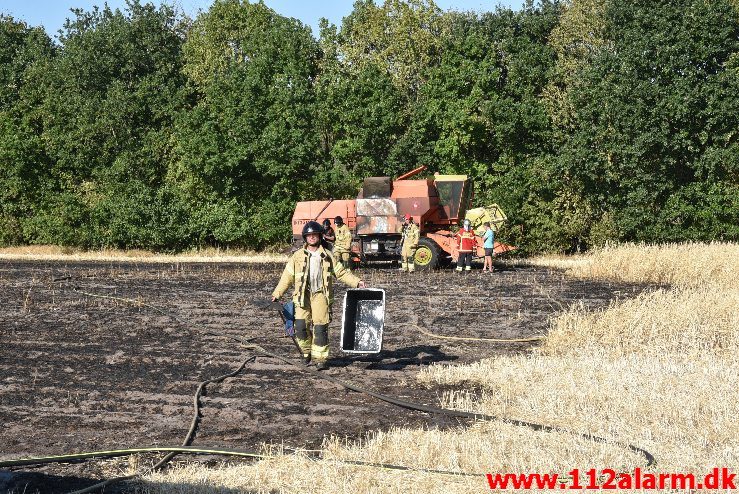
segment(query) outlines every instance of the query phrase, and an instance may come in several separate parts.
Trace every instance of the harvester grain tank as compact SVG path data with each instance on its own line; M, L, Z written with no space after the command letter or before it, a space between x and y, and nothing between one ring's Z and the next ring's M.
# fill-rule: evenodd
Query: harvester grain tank
M472 220L474 228L478 228L487 220L496 228L505 220L505 216L497 205L481 208L470 209L472 198L472 183L466 175L444 175L436 174L431 178L412 178L426 169L423 165L393 180L389 177L376 177L366 178L357 198L352 200L307 201L297 203L292 220L293 236L296 244L302 242L302 228L305 223L312 220L320 221L341 216L353 234L352 251L358 260L365 261L399 259L401 250L401 231L404 215L409 214L420 227L421 236L415 256L415 263L418 269L431 269L454 261L458 258L453 229L466 217ZM496 241L495 252L499 254L514 249ZM481 247L478 255L484 255Z

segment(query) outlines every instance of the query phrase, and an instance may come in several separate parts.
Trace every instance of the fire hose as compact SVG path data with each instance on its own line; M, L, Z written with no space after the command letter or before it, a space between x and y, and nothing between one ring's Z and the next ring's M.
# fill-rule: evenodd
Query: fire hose
M151 304L145 303L139 300L91 293L72 288L75 292L88 297L115 300L151 309L201 333L230 339L240 343L254 354L273 358L349 390L366 394L382 401L407 409L458 418L489 421L499 421L516 426L527 427L535 431L546 432L563 432L595 442L614 445L630 450L643 456L647 460L646 467L654 466L656 461L653 455L645 449L628 443L622 443L586 433L582 433L521 420L478 413L455 410L420 404L382 394L296 363L287 358L266 349L248 339L211 329L199 327ZM270 456L255 453L215 448L193 448L188 446L195 429L199 412L199 396L204 386L210 382L219 382L228 377L235 376L253 357L245 361L235 372L201 383L195 398L196 411L187 437L181 447L137 448L23 459L5 460L0 461L0 468L45 463L66 462L88 458L122 456L144 452L163 451L170 452L149 470L151 471L161 468L179 453L219 454L257 458L269 458ZM70 494L81 494L93 492L114 482L131 479L139 475L135 474L130 476L113 478ZM376 463L338 460L345 463L393 469L410 470L416 471L416 468ZM428 472L461 475L483 475L466 473L428 470ZM296 346L295 336L291 336Z

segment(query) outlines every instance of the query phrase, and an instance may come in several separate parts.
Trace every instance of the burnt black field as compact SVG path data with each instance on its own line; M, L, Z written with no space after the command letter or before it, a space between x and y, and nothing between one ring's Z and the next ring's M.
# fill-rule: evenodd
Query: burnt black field
M200 382L234 371L252 353L232 340L204 333L209 328L244 338L300 362L292 342L282 336L281 322L275 306L267 304L283 265L267 264L1 261L0 276L0 458L5 459L144 446L181 444L193 418L193 396ZM441 335L490 338L522 338L546 334L550 318L577 301L589 308L605 307L612 299L635 296L643 287L570 279L560 272L542 268L499 268L492 274L476 271L461 275L450 269L408 275L386 265L356 271L369 285L387 291L383 351L376 355L343 355L338 346L344 285L338 284L330 331L332 363L330 374L382 393L436 406L442 389L422 387L414 378L421 367L432 364L463 364L498 355L528 352L536 343L459 342L427 337L413 327L414 322ZM296 448L319 448L326 435L359 438L369 431L394 427L460 427L463 423L395 407L359 393L350 392L275 359L260 356L237 376L209 386L201 402L204 409L193 445L256 450L265 442ZM18 469L0 474L0 490L23 492L66 492L111 476L117 465L128 463L119 459ZM106 491L126 490L125 483ZM81 292L112 297L92 297Z

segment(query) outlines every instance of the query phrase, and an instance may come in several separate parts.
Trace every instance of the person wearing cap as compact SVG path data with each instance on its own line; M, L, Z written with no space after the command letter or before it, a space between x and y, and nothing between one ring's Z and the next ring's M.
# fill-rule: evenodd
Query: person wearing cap
M323 225L311 220L304 227L302 233L304 241L303 247L294 253L287 262L277 286L272 293L272 302L281 298L290 287L294 287L292 299L295 305L295 320L294 325L296 342L300 348L305 363L315 362L317 370L323 370L328 368L329 349L328 328L331 318L331 307L333 303L333 278L353 288L365 288L365 283L338 262L323 241Z
M333 252L336 260L340 262L348 269L350 266L349 262L350 260L350 251L352 239L352 234L348 227L344 222L342 216L336 216L334 221L336 226L335 231L335 241L333 247Z
M415 263L414 259L420 236L420 231L418 226L413 221L411 214L405 214L402 229L401 267L399 269L405 272L414 272L415 268Z
M477 243L475 233L472 229L470 220L465 219L462 228L460 228L456 235L457 244L459 256L458 257L456 271L460 272L464 269L468 273L471 269L471 263L472 255L476 248Z

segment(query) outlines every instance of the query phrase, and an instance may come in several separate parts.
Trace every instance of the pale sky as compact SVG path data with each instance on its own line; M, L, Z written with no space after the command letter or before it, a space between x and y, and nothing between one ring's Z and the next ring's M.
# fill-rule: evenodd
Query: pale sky
M48 33L54 37L61 28L66 18L72 17L70 8L80 8L90 11L94 5L102 6L106 0L0 0L0 13L11 16L17 20L22 20L33 26L43 25ZM318 22L321 17L325 17L332 23L340 26L342 18L352 11L354 0L328 0L320 1L298 0L264 0L265 4L280 14L289 17L294 17L312 27L314 35L318 36ZM493 1L473 0L436 0L437 5L445 10L476 11L494 11L496 6L499 5L517 10L523 6L525 0L497 0ZM193 18L199 10L207 10L214 0L165 0L165 3L173 4ZM125 0L108 0L107 3L112 9L125 7ZM163 0L152 0L157 6ZM383 0L374 0L379 4Z

